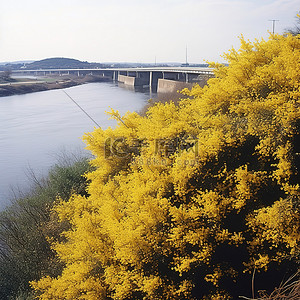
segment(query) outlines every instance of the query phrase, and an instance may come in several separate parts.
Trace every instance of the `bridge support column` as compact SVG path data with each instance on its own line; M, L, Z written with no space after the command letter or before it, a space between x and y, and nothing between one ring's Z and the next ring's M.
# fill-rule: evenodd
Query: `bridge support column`
M77 76L80 77L80 73L81 72L77 71Z
M152 87L152 83L153 73L154 72L150 71L149 76L149 86L151 92Z
M186 83L190 82L188 80L188 73L184 73L186 74Z
M119 75L119 71L113 71L113 78L112 78L114 82L118 81Z

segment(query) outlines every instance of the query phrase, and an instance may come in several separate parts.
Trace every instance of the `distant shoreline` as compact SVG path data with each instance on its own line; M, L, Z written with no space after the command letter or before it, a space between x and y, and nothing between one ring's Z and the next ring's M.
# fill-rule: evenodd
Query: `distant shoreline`
M37 92L58 89L62 89L83 84L87 83L96 82L106 82L111 80L109 78L97 76L88 75L84 77L72 77L68 76L64 77L53 77L45 79L41 78L35 80L24 82L11 82L3 84L0 84L0 97L4 97L9 96L18 95Z

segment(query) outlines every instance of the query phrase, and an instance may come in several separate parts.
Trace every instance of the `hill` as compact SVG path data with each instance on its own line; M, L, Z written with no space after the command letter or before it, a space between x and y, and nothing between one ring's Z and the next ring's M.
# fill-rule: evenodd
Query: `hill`
M98 63L90 63L85 61L85 62L79 60L68 58L56 57L58 58L49 58L37 61L30 63L25 66L26 69L51 69L78 68L91 68L102 67L102 64Z

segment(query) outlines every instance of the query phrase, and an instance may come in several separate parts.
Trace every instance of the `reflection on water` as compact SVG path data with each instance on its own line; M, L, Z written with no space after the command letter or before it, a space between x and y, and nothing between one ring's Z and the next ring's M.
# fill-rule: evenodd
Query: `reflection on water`
M28 180L25 174L28 168L39 174L44 174L56 161L56 156L63 148L72 151L77 148L83 149L85 145L80 138L86 133L94 130L95 125L61 90L48 91L0 98L0 144L1 148L0 157L0 210L8 201L11 187L28 187ZM123 114L128 111L139 111L150 97L148 93L136 93L108 83L92 83L66 89L67 93L104 129L110 126L115 126L115 121L109 120L105 112L113 108Z
M156 88L154 87L152 87L152 89L148 86L139 86L127 85L121 82L119 82L118 85L120 88L125 89L129 91L140 93L145 93L150 96L148 97L149 99L154 97L158 94L155 92Z

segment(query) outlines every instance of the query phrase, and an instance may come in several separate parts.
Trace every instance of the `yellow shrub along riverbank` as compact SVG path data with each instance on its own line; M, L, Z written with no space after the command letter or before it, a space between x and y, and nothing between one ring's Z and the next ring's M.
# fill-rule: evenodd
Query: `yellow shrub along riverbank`
M62 201L57 204L54 211L62 222L68 222L71 228L65 231L60 242L53 242L52 246L64 266L60 277L46 276L32 284L40 299L211 299L236 299L242 295L251 297L251 274L256 270L257 288L273 288L283 280L283 274L295 271L299 254L300 140L300 39L292 36L271 35L267 41L248 42L241 37L241 48L237 50L232 49L225 56L230 66L214 64L216 77L209 80L208 85L202 88L196 86L183 92L189 96L177 105L171 102L150 107L144 117L134 112L121 117L116 111L111 110L111 116L119 121L115 129L98 129L84 136L88 148L95 156L91 163L96 169L86 175L90 182L87 189L89 196L73 195L67 202Z

